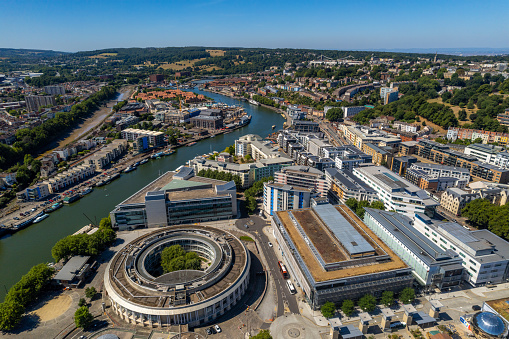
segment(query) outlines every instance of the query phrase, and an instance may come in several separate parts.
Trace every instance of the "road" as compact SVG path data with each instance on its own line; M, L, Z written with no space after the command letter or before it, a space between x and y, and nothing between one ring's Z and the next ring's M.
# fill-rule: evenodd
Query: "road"
M320 128L328 137L331 142L337 146L341 146L345 144L345 143L336 131L331 127L329 123L325 122L320 122Z
M272 244L273 248L268 245L270 240L263 231L263 228L268 225L265 220L257 216L250 216L252 217L237 219L236 226L240 229L249 232L256 239L260 249L263 253L266 259L268 266L266 268L272 277L274 282L277 298L277 310L276 315L277 317L282 316L286 313L294 313L299 314L299 308L295 296L290 293L286 284L286 280L282 276L279 269L278 259L274 251L276 250L277 244ZM244 227L248 224L248 228Z

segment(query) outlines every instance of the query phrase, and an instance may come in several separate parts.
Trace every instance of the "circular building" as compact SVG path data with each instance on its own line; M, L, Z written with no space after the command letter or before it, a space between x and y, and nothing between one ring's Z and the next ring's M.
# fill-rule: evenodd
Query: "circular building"
M473 331L476 337L481 338L502 338L507 336L507 327L504 321L501 317L496 314L489 312L479 312L474 315L471 320Z
M113 309L122 319L129 323L153 327L180 324L187 324L192 327L212 321L236 304L244 294L249 283L250 255L240 240L228 232L216 228L196 226L175 226L163 228L140 237L128 244L115 255L106 269L104 279L104 287ZM160 265L161 252L167 247L179 244L186 251L196 252L204 261L202 270L180 270L164 274Z

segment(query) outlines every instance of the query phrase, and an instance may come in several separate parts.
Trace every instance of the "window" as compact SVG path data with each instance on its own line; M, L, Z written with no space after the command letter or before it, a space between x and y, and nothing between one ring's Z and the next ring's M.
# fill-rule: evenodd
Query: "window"
M474 268L470 267L469 269L474 272L477 273L477 272Z
M466 257L465 254L464 254L460 252L460 254L459 252L460 256L462 256L464 259Z
M440 238L440 242L441 241L446 244L448 243L442 238Z
M433 237L434 236L436 236L438 235L434 232L432 232Z

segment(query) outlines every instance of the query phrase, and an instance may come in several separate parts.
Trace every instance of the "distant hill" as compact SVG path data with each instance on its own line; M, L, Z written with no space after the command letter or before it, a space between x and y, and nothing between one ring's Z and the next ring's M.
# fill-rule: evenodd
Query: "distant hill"
M376 51L390 52L413 53L430 53L434 54L436 52L440 54L446 55L465 56L482 56L509 55L509 48L419 48L399 49L379 49Z
M63 52L50 50L46 50L24 49L0 48L0 58L45 58L53 57L68 54L67 52Z

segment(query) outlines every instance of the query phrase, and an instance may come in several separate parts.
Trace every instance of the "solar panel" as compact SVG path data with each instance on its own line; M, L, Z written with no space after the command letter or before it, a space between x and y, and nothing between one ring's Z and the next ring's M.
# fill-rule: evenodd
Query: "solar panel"
M364 238L336 209L333 205L327 204L319 205L313 207L314 210L320 218L332 232L336 238L351 255L356 255L368 252L374 252L374 249Z

